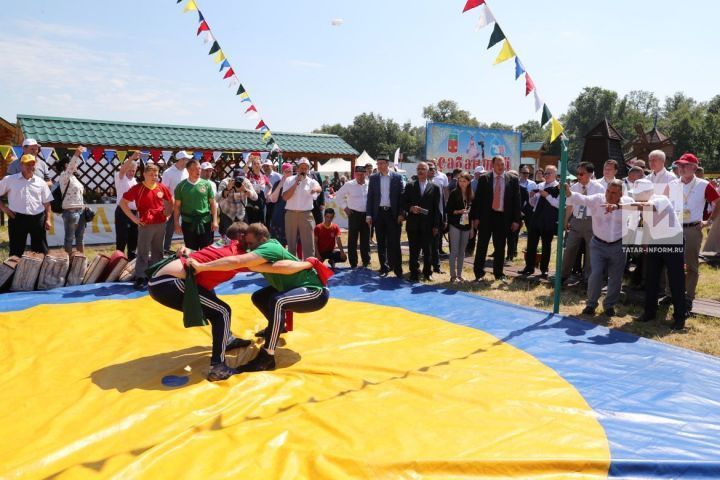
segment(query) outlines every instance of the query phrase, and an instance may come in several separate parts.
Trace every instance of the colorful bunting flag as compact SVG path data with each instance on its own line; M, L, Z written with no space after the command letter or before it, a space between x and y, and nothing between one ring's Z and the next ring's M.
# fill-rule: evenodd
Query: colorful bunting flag
M202 157L202 152L200 151L195 151L192 155L195 160L200 160Z
M560 122L553 117L552 119L551 130L551 143L555 141L563 132L564 131L564 127L560 124Z
M118 150L116 153L117 156L119 161L121 164L125 162L126 158L127 158L128 152L123 150Z
M51 159L53 152L54 149L51 147L41 147L40 155L45 162L47 162Z
M267 141L270 137L271 139L271 133L270 131L267 131L263 134L262 139L263 141Z
M251 99L248 97L244 97L246 98L242 98L241 103L244 102L250 102L251 104ZM243 95L248 95L246 94L245 94Z
M535 86L533 81L528 73L527 72L525 76L526 78L526 96L528 96L531 92L535 90Z
M9 161L9 156L12 151L12 150L11 146L3 145L1 146L0 147L0 156L2 156L2 159L7 161L8 159Z
M516 56L516 55L509 42L505 39L503 46L494 63L496 65L512 58Z
M243 85L241 84L238 89L237 94L238 95L240 95L246 92L246 91Z
M202 22L206 21L204 19L204 17L199 9L198 10L198 22L202 23Z
M150 152L150 157L154 160L156 161L160 159L161 158L162 152L160 149L151 149Z
M215 39L211 32L209 30L208 33L207 31L203 40L203 43L206 44L210 42L215 41Z
M239 95L241 99L246 100L250 99L249 98L249 94L246 92L243 93Z
M209 31L209 27L205 21L203 21L198 28L196 35L197 36L199 36L201 32L205 31Z
M226 79L234 75L234 71L232 67L229 69L228 69L223 78L224 79Z
M273 145L277 146L272 136L270 136L270 137L266 143L266 146L269 146L275 144Z
M467 0L467 2L463 10L463 14L464 13L485 3L485 0Z
M247 113L252 111L257 112L256 106L252 105L244 112Z
M106 148L104 156L107 162L112 162L116 155L116 151L115 150L107 149Z
M21 146L14 146L13 145L12 150L14 154L14 158L18 159L22 157L23 153L23 147Z
M263 120L261 120L255 128L257 130L258 130L264 127L267 128L267 127Z
M220 63L224 60L227 59L221 49L216 55L214 61L215 64Z
M211 160L212 156L213 155L211 151L204 151L202 155L203 155L203 160L207 162L208 162Z
M212 154L214 163L215 162L217 162L220 158L221 157L223 152L221 151L213 151Z
M487 49L489 49L506 38L501 28L498 23L495 23L494 29L491 35Z
M85 151L81 153L82 158L84 163L89 159L91 154L90 150L86 149L85 150Z
M516 55L515 60L516 69L515 76L515 80L517 80L523 73L527 73L519 58Z
M197 11L197 7L194 1L193 0L189 0L185 7L183 11L183 13L186 13L190 11Z
M96 163L100 162L104 156L104 151L101 147L97 147L93 149L92 150L91 154Z
M494 16L490 10L488 5L486 3L481 10L481 13L475 28L476 31L478 31L492 23L496 23Z
M172 153L174 153L170 150L163 150L162 153L162 157L165 162L169 162L172 156Z
M210 55L220 51L221 48L218 42L216 40L212 45L210 50L208 54Z
M543 109L541 121L541 126L545 126L550 120L553 117L549 109L546 104L543 107Z
M542 107L544 103L540 97L536 88L534 92L535 106L535 112L539 111Z
M225 60L221 63L219 71L221 71L226 68L230 68L230 65L228 61L226 60Z

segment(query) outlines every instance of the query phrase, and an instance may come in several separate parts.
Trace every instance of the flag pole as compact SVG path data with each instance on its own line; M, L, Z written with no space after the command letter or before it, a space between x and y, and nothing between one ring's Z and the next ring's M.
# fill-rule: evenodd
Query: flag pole
M563 256L564 230L566 203L566 198L565 185L567 180L568 166L568 154L567 139L564 134L561 137L560 180L560 191L558 211L557 244L556 261L556 265L554 283L554 290L553 313L558 315L560 307L560 293L562 282L562 264Z

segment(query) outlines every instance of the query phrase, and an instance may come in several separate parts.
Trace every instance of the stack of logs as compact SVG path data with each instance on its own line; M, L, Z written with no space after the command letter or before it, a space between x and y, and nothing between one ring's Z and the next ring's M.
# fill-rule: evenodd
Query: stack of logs
M134 277L135 260L129 261L121 251L117 251L111 255L99 254L90 263L83 254L75 252L69 257L65 252L51 253L47 255L31 252L26 253L20 258L12 256L0 265L0 291L22 291L47 290L59 287L104 282L129 281Z

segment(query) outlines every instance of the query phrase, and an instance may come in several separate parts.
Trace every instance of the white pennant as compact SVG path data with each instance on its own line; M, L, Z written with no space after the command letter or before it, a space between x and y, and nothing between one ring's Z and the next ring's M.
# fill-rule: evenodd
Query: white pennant
M214 162L217 162L222 155L224 153L221 151L213 151L213 156Z
M228 88L236 86L240 83L238 78L236 77L238 76L232 75L234 76L230 77L230 80L228 84Z
M214 37L210 31L207 31L203 41L203 43L208 43L215 40Z
M172 151L170 150L163 150L161 154L163 159L165 162L169 162L172 156Z
M51 147L41 147L41 154L43 158L48 163L51 159L52 154L54 149Z
M258 119L259 117L259 116L258 112L254 111L249 111L251 112L247 112L246 114L249 119Z
M534 93L535 106L535 110L537 111L541 109L543 105L543 101L542 100L539 96L537 90L537 88L536 87L533 93Z
M478 31L483 28L491 24L496 22L495 18L487 5L488 4L483 4L481 10L480 16L476 25L475 30Z

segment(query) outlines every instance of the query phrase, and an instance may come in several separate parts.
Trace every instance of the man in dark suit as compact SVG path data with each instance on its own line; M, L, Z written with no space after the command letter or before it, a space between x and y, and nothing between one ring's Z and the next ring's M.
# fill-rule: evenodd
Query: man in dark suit
M471 209L471 216L474 228L478 228L478 237L476 254L474 262L474 271L477 281L481 280L485 274L484 270L490 236L492 235L494 248L493 271L495 278L504 281L503 264L505 257L506 240L509 233L519 230L521 220L520 203L520 189L517 177L505 172L505 159L501 156L495 156L492 161L493 170L481 176L478 180L474 198Z
M381 276L386 276L392 270L399 279L403 273L400 245L401 226L404 220L401 201L403 192L402 176L389 170L389 161L387 155L381 155L376 159L378 172L370 176L368 188L366 219L369 225L375 227Z
M423 276L426 281L431 281L432 267L431 251L433 240L438 234L442 221L442 217L440 209L440 188L428 179L428 164L420 161L417 165L417 179L407 184L403 196L403 208L407 213L407 223L406 228L410 250L410 258L409 262L411 281L419 281L419 256L421 249L423 254Z

